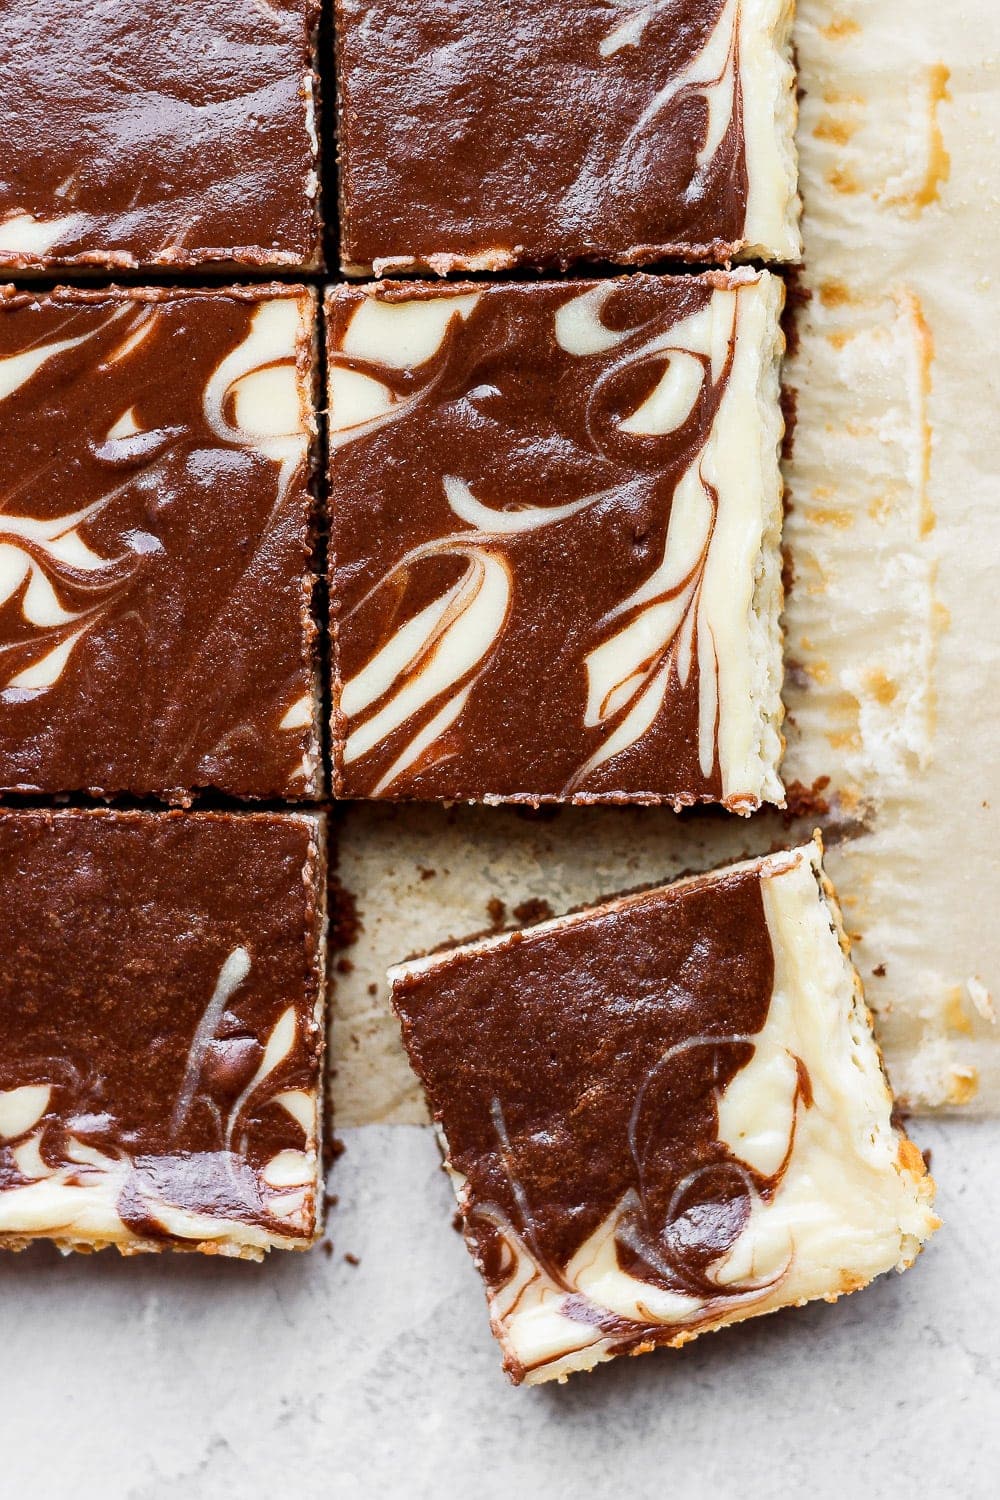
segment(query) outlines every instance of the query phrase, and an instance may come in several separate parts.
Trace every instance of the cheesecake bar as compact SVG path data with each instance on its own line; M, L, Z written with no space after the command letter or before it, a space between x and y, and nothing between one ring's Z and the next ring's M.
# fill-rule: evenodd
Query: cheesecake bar
M782 282L768 272L739 271L691 277L630 276L598 281L338 286L327 293L335 790L345 797L543 802L717 802L742 813L781 798L780 477L778 465Z
M162 0L127 0L81 5L78 0L6 0L0 11L0 55L3 59L0 121L0 270L42 272L62 267L103 271L137 267L273 269L316 269L322 262L314 63L318 0L186 0L181 6Z
M738 259L797 260L801 251L794 137L796 106L788 41L794 0L566 0L558 6L539 0L501 7L466 0L337 0L341 256L346 274L559 267L587 260L634 266L668 258L717 263Z
M174 1248L258 1259L271 1247L303 1249L315 1239L321 1217L320 1144L325 868L322 820L315 814L99 812L0 811L0 904L5 926L0 965L0 1246L18 1249L37 1237L53 1240L65 1251L117 1246L125 1254Z
M486 1285L491 1321L512 1381L539 1384L622 1354L684 1344L700 1333L783 1307L855 1291L886 1270L907 1268L934 1227L933 1188L920 1153L891 1120L892 1099L817 842L400 965L389 974L407 1048L441 1132L470 1250Z
M315 295L302 287L262 286L196 291L169 289L58 290L44 293L0 289L0 734L0 789L35 793L156 794L181 802L204 787L251 798L306 797L322 790L312 569Z

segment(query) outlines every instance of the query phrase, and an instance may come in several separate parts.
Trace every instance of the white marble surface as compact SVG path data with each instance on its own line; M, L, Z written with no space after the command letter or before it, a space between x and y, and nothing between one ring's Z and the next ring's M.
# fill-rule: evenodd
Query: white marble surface
M429 1130L412 1127L369 1127L346 1133L347 1150L332 1173L334 1255L279 1255L260 1267L176 1256L126 1262L111 1253L64 1261L45 1246L0 1261L1 1495L34 1500L251 1500L292 1495L337 1500L430 1500L459 1495L583 1500L586 1495L761 1497L808 1493L810 1500L959 1495L968 1500L995 1496L1000 1468L1000 1292L996 1248L1000 1227L1000 1123L981 1120L916 1121L919 1144L932 1148L945 1227L906 1277L891 1276L840 1304L778 1314L673 1351L617 1363L560 1387L514 1390L505 1384L488 1330L478 1280L450 1220L452 1202Z

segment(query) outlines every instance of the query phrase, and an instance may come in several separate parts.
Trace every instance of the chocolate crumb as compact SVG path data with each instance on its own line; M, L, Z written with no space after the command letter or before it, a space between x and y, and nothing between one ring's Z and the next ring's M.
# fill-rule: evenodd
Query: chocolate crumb
M378 986L376 982L371 982L367 987L367 991L368 995L374 997L378 992Z
M886 965L883 961L873 968L872 972L873 976L881 978L886 976Z
M781 386L780 399L780 405L784 421L784 432L782 440L781 456L783 461L788 462L793 455L798 411L798 389L787 384Z
M356 943L363 926L358 913L356 898L353 893L343 886L338 877L332 876L329 882L328 895L329 916L328 943L329 948L335 951L349 947Z
M786 806L782 817L787 825L800 818L822 817L830 812L829 802L822 794L830 783L830 776L817 777L810 788L797 779L786 786Z
M786 299L782 320L782 327L786 341L786 353L790 358L797 353L800 341L798 328L799 318L812 296L811 291L806 287L799 271L792 269L785 274Z
M783 591L786 598L790 595L794 587L795 581L795 576L793 555L789 546L783 545L781 551L782 560L781 579Z
M435 877L437 873L435 869L417 865L419 876L421 881L426 881Z
M553 909L549 902L542 898L528 898L513 908L512 916L520 923L527 925L547 920L554 915Z
M506 904L499 898L493 895L486 904L486 909L492 926L496 928L502 927L506 918Z
M343 1258L349 1265L356 1266L360 1265L360 1258L352 1252L346 1252Z
M354 964L349 958L343 957L336 962L336 972L344 976L350 974L354 969Z
M323 1253L328 1259L331 1258L334 1252L334 1245L332 1240L328 1238L321 1241L320 1248Z
M456 1209L452 1216L451 1223L453 1230L462 1234L464 1227L464 1222L463 1217L460 1211Z
M326 1138L323 1147L323 1165L325 1171L329 1171L333 1164L345 1151L344 1142L337 1137L331 1135Z

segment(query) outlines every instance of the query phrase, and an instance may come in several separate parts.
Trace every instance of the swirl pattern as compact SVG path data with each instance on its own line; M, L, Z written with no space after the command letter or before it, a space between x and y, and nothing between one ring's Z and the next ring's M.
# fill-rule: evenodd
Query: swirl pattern
M0 985L0 1241L46 1236L68 1243L116 1243L126 1248L156 1249L167 1243L217 1245L226 1253L259 1254L273 1243L308 1243L315 1231L321 995L318 965L318 857L313 819L200 815L21 813L0 818L0 894L10 915L10 971ZM47 925L39 915L55 902L63 917Z
M762 574L773 582L781 494L774 445L780 427L774 366L779 346L773 281L756 275L675 281L639 276L624 281L450 292L337 291L330 302L333 588L336 629L336 757L339 787L346 795L531 800L723 801L742 810L778 792L774 771L780 710L774 689L758 691L747 619L760 619L765 675L775 667L777 592L756 587Z
M390 975L407 1049L440 1127L470 1249L485 1280L493 1326L514 1381L556 1379L618 1354L683 1343L709 1328L810 1299L853 1290L892 1267L905 1268L935 1225L923 1164L913 1146L894 1131L878 1053L815 846L806 846L686 880L397 966Z
M525 265L552 269L585 259L635 266L669 257L720 263L738 258L797 259L800 253L794 143L794 76L788 55L792 0L566 0L555 15L546 0L526 0L498 15L472 0L339 0L338 49L342 161L342 251L345 269L364 272L486 270Z
M204 785L247 796L301 795L319 788L319 751L313 704L312 624L309 607L309 449L313 422L309 381L312 309L309 297L279 291L6 294L0 307L0 784L15 789L155 792L183 798Z

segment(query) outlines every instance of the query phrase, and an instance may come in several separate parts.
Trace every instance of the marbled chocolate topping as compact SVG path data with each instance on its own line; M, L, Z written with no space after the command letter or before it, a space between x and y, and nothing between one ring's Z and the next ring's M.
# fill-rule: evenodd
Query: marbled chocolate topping
M45 1184L71 1208L74 1190L113 1193L111 1208L134 1237L171 1242L172 1212L253 1225L282 1236L312 1236L314 1166L296 1185L294 1212L268 1179L274 1163L298 1159L316 1143L286 1101L316 1100L323 1035L314 1015L320 978L320 872L316 820L296 815L0 812L0 907L5 917L0 957L0 1195Z
M313 267L320 263L320 228L312 72L316 0L186 0L179 5L150 0L6 0L0 11L0 56L3 60L0 121L0 267L196 265L218 262L265 267Z
M718 749L720 698L717 656L702 587L716 537L720 497L703 458L727 391L740 324L740 298L758 289L745 280L734 292L725 277L667 279L640 275L615 281L428 288L337 289L330 296L332 550L335 641L335 763L338 793L352 797L556 800L724 800ZM710 351L700 317L718 314ZM408 323L382 317L405 306Z
M0 786L21 790L155 793L178 798L205 786L252 798L302 795L318 790L317 728L313 721L309 441L312 427L312 294L283 287L192 293L174 291L15 293L0 296Z
M639 1282L704 1301L700 1321L711 1322L722 1304L742 1294L737 1284L722 1289L708 1269L732 1248L747 1223L753 1196L766 1199L777 1190L785 1166L767 1176L748 1168L719 1136L718 1099L754 1055L753 1039L767 1021L774 978L774 957L757 871L747 869L595 913L583 921L535 933L395 979L393 996L408 1050L447 1141L450 1166L465 1178L466 1234L491 1296L516 1283L523 1255L546 1283L567 1293L563 1316L602 1328L618 1351L675 1338L678 1328L654 1319L644 1326L575 1295L566 1273L573 1258L613 1215L616 1265ZM802 1069L801 1090L808 1105L808 1078ZM527 1373L507 1360L515 1379Z
M524 264L553 268L585 257L632 264L672 255L693 259L727 259L743 242L749 192L739 50L740 0L681 0L623 4L618 0L568 0L554 8L543 0L500 6L464 0L338 0L342 256L346 266L375 266L376 272L413 265L438 270Z

